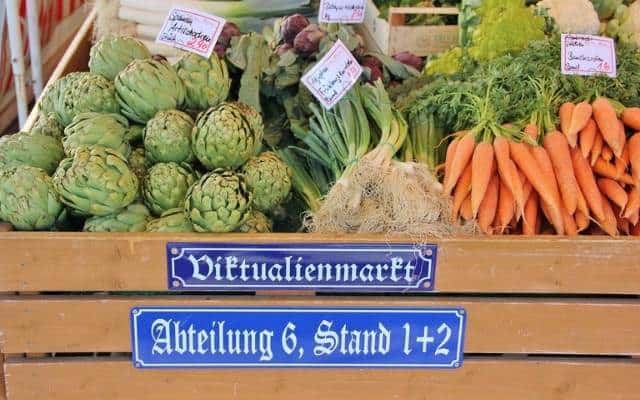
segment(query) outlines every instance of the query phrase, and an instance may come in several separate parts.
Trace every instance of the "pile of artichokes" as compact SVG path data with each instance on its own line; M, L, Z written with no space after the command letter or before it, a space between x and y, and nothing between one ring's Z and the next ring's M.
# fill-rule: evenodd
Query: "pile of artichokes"
M252 107L231 98L231 78L227 61L214 53L209 59L193 54L186 55L174 65L162 57L153 56L141 41L129 36L106 36L96 43L90 51L89 71L70 73L47 87L38 104L39 117L31 130L0 137L0 221L8 222L17 230L39 230L111 232L270 232L273 228L272 215L279 213L291 190L291 171L275 153L265 149L263 117Z

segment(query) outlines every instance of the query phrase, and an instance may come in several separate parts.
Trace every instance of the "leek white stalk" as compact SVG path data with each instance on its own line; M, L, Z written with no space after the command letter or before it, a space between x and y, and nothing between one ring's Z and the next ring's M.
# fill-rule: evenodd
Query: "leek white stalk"
M166 0L150 2L146 0L121 0L118 18L148 25L161 25L172 6L179 5L199 10L203 12L226 18L253 17L267 17L276 16L309 10L310 0L272 0L210 1Z

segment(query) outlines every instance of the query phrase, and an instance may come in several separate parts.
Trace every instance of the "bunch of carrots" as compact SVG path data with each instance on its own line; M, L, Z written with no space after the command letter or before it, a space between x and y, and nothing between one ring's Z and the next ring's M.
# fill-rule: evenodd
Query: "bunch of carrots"
M501 124L484 119L476 127L457 133L447 149L444 167L444 194L453 196L453 219L476 220L479 227L485 234L542 234L575 235L581 233L640 236L640 128L640 108L627 108L612 100L597 96L593 102L563 103L558 109L552 91L537 83L541 103L532 114L531 119L520 124Z

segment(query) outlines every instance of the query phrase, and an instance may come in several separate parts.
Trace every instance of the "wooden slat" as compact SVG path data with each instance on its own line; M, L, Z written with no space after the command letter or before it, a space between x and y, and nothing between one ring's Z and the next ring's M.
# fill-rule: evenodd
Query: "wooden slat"
M172 235L148 234L32 233L9 232L0 234L0 248L2 273L0 277L0 292L25 291L167 291L165 245L168 240L179 241L239 242L250 241L255 243L284 242L322 243L335 242L387 242L404 240L380 236L351 235L339 237L304 234L228 235L188 234ZM485 238L436 240L439 246L435 286L437 291L448 293L552 293L640 294L640 259L637 255L640 244L639 239L614 239L599 237L568 239L543 237L534 239L518 238Z
M459 370L367 370L343 369L309 370L301 369L279 370L234 370L230 369L210 370L135 370L129 360L74 359L67 361L9 361L7 367L9 400L84 400L143 399L161 400L236 399L311 400L342 399L357 400L400 399L459 400L626 400L637 399L640 392L640 362L583 360L505 360L499 359L481 360L467 359Z
M467 310L468 319L465 346L466 353L525 353L607 355L640 355L640 300L578 301L565 300L440 298L420 297L407 298L387 297L372 298L326 297L298 298L294 296L281 298L244 296L240 297L168 296L164 297L114 297L94 295L64 298L60 296L8 296L0 299L0 334L3 353L78 352L130 352L129 310L135 306L179 306L232 306L236 305L285 306L395 306L400 307L461 306Z
M390 7L388 11L388 15L395 14L409 15L424 14L438 14L455 15L459 14L458 8L454 7Z

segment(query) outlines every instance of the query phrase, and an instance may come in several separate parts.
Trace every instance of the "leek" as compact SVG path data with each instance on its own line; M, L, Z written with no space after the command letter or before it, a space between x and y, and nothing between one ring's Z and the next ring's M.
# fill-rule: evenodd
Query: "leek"
M154 1L140 0L120 0L119 18L149 25L161 25L172 6L177 5L191 8L224 18L259 17L263 18L286 15L298 12L303 13L313 12L313 7L310 0L229 0L223 1L165 0Z

